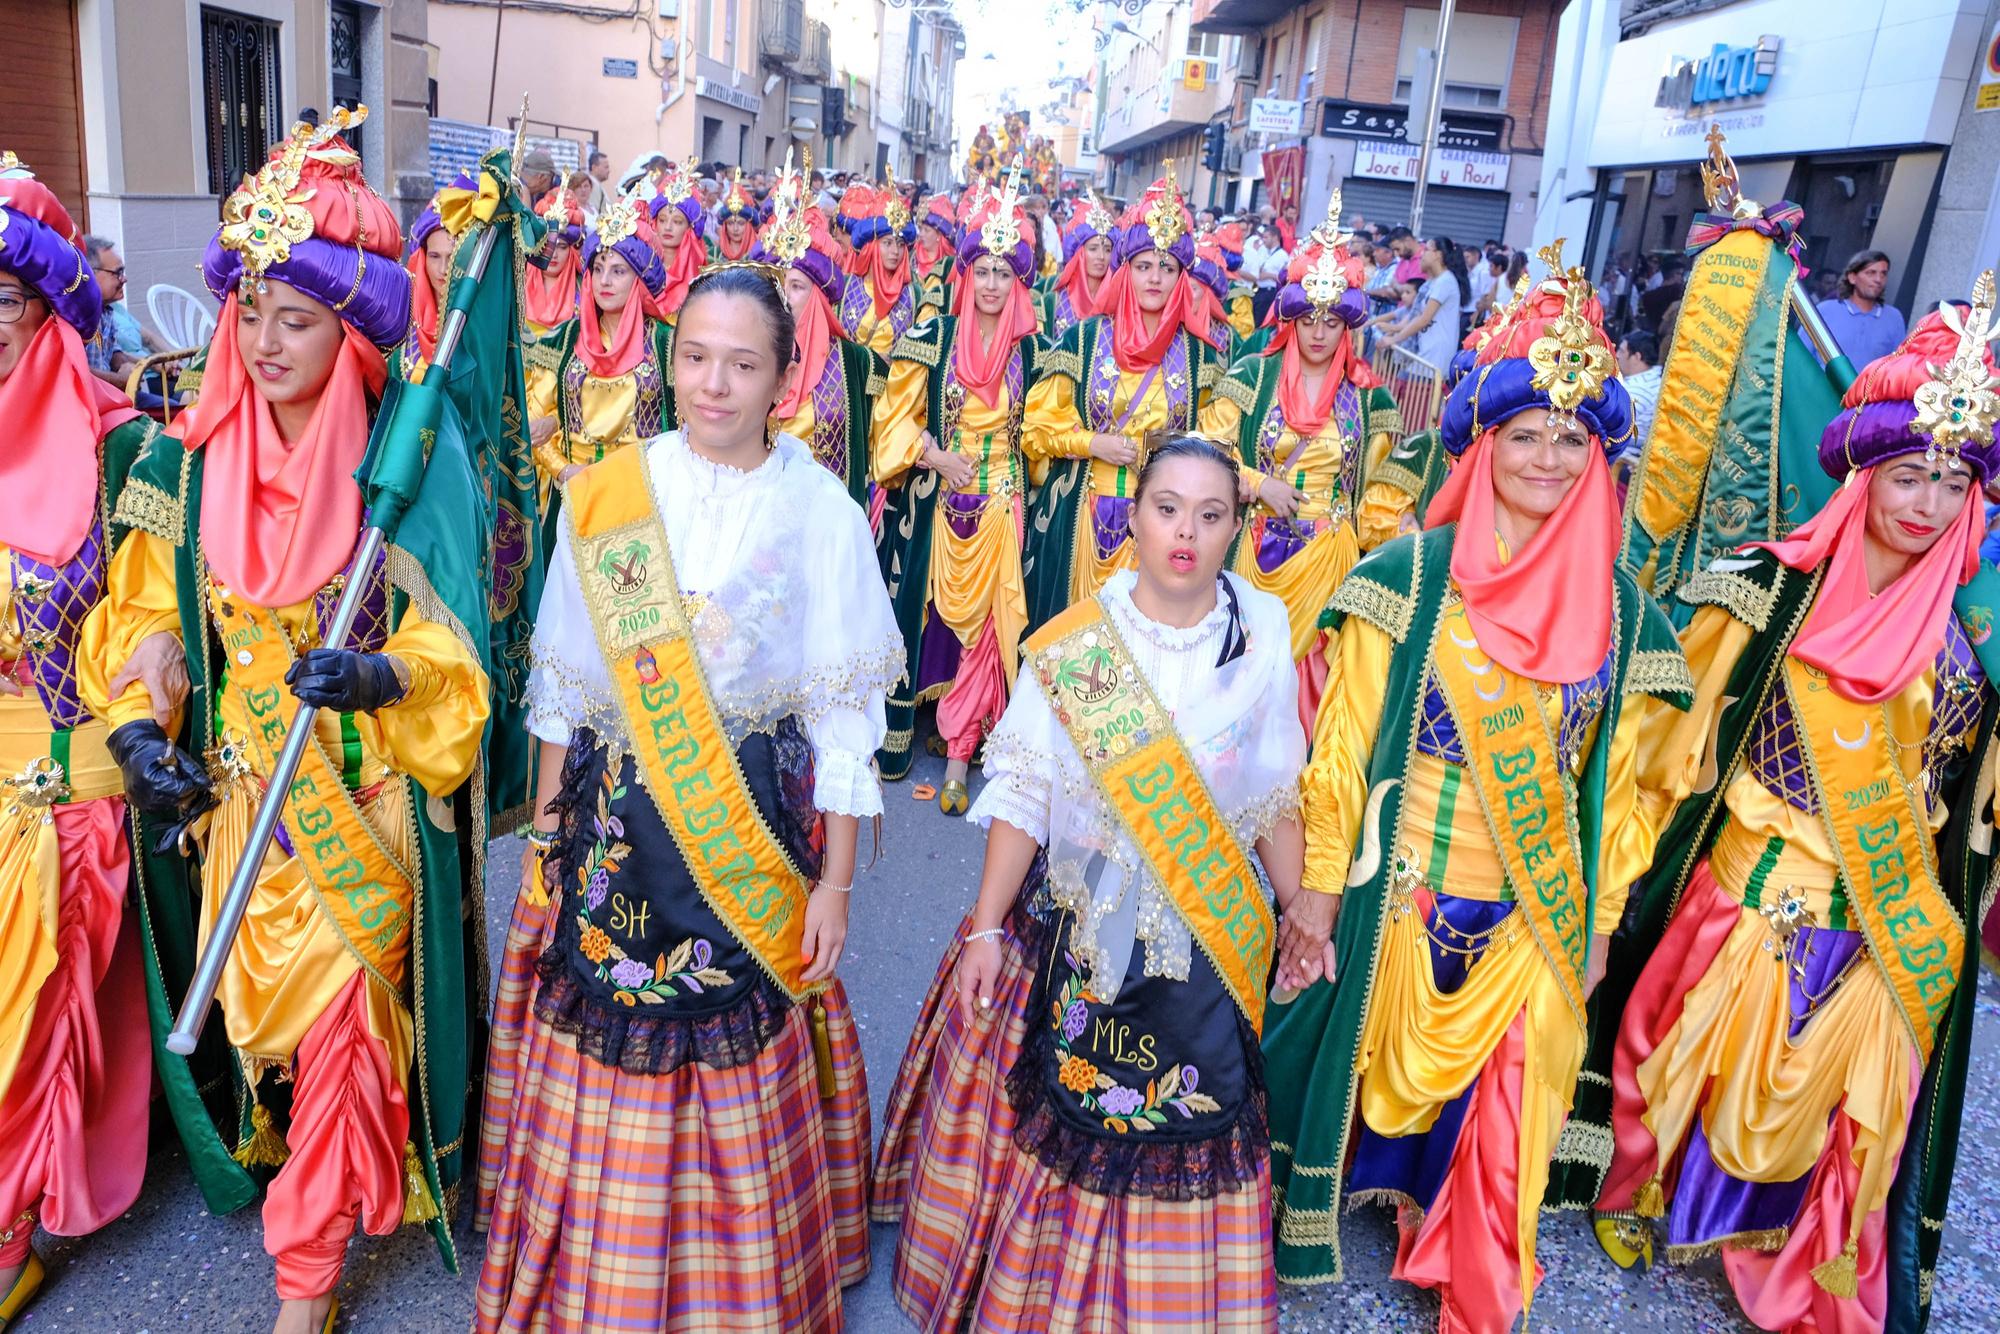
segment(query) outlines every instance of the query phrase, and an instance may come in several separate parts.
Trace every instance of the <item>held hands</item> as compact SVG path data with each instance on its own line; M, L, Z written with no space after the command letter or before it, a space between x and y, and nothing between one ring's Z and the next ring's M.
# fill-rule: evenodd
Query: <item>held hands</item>
M374 712L402 700L408 688L392 655L319 648L307 651L291 666L284 679L302 703L343 712Z
M1323 978L1332 982L1336 969L1336 951L1331 939L1340 909L1340 896L1300 890L1285 907L1279 923L1277 989L1293 991L1302 990Z
M546 442L555 434L558 424L557 419L552 416L539 416L530 419L529 432L531 446L538 446Z
M179 640L172 632L160 631L141 641L123 667L113 676L108 685L110 698L116 700L135 682L144 684L150 697L153 721L162 729L171 725L175 715L188 697L190 686L183 649Z
M1289 519L1293 517L1306 498L1305 493L1275 477L1265 477L1256 489L1256 498L1277 517Z
M1123 436L1105 433L1095 433L1091 438L1089 452L1091 457L1121 467L1131 466L1137 462L1138 454L1136 446L1131 440Z
M955 971L954 983L959 1014L963 1022L974 1025L981 1016L992 1014L1002 961L1000 941L991 935L975 940L968 940L963 944Z
M827 980L833 977L843 952L848 928L849 893L826 887L822 881L807 898L801 956L808 966L802 975L803 982L812 983Z
M921 437L921 461L924 466L938 473L949 489L956 491L964 490L974 480L974 469L971 462L956 453L939 448L927 430Z
M1591 937L1583 987L1584 997L1589 999L1605 977L1611 940L1609 935L1599 933Z

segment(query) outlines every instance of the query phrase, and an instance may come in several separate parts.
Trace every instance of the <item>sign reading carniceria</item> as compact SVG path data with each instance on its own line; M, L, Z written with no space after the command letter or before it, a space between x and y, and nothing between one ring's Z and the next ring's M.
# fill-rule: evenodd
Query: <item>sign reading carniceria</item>
M1717 42L1707 55L1699 57L1672 56L1661 79L1654 105L1689 116L1706 115L1719 103L1738 104L1767 92L1777 69L1781 37L1767 34L1759 37L1754 46L1734 47Z

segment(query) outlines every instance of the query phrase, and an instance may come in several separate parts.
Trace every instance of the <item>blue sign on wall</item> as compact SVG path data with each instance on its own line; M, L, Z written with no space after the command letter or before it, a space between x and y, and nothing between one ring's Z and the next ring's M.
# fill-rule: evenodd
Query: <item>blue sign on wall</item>
M1732 47L1718 42L1708 55L1698 58L1675 57L1660 84L1655 105L1688 114L1717 103L1759 96L1769 89L1776 71L1781 38L1765 34L1751 47Z
M602 76L617 78L637 78L637 61L632 59L602 58Z

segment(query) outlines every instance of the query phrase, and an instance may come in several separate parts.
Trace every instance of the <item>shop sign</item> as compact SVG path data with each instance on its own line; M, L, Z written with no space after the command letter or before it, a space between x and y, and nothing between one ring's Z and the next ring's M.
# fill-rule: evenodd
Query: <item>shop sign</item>
M1676 55L1670 59L1667 73L1661 78L1654 105L1686 115L1706 114L1707 109L1724 102L1735 103L1764 95L1770 87L1776 72L1781 38L1764 34L1753 46L1737 47L1718 42L1706 56L1693 58Z
M696 76L696 96L725 104L754 117L761 113L761 97L755 94L746 93L725 83L702 76Z
M1321 136L1369 142L1410 143L1407 109L1399 106L1361 103L1337 99L1322 99ZM1441 112L1437 146L1483 153L1501 153L1505 147L1506 118L1445 109Z
M1432 156L1429 179L1432 185L1499 191L1507 190L1511 155L1439 148ZM1421 149L1415 145L1397 143L1365 143L1357 146L1353 176L1398 181L1414 184L1418 178L1421 164Z
M1251 102L1247 124L1248 132L1282 136L1297 136L1301 129L1303 105L1300 101L1272 98L1256 98Z

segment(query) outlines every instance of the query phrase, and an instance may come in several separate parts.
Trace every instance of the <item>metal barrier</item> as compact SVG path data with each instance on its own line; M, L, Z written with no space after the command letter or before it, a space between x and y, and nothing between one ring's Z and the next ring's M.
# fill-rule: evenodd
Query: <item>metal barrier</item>
M1437 425L1444 387L1444 371L1401 346L1379 346L1370 364L1399 407L1405 438L1433 429Z

